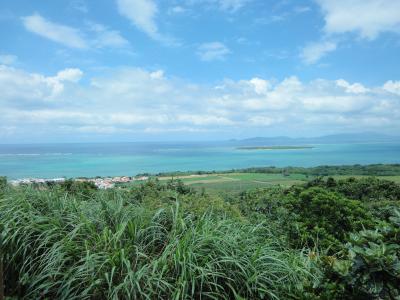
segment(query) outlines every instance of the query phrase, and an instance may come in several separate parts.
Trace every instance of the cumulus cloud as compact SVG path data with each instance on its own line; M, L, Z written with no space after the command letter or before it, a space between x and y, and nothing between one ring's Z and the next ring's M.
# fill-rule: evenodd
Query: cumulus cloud
M46 76L35 73L30 73L11 67L0 65L0 87L3 91L0 97L0 102L7 102L18 106L27 104L25 103L36 104L40 103L44 101L54 100L54 97L58 96L64 89L65 82L77 83L81 78L83 74L81 70L72 68L59 71L55 76Z
M72 136L83 134L102 134L106 135L139 133L160 134L164 132L235 132L239 130L270 130L277 134L282 134L282 128L294 129L299 135L316 129L320 132L327 128L331 131L389 129L396 131L400 130L400 102L399 83L395 81L387 81L383 86L373 87L339 79L335 81L321 79L305 82L294 76L278 81L257 77L240 80L224 80L215 87L194 84L169 76L161 70L147 70L136 68L124 68L106 71L97 77L82 81L83 72L78 69L62 69L51 77L2 65L0 69L0 88L2 92L0 98L0 128L12 128L20 133L27 132L65 132Z
M325 55L337 49L338 43L333 41L335 35L342 35L348 33L352 33L363 39L373 40L383 33L387 32L400 33L400 1L395 0L313 0L319 5L324 18L324 40L306 45L302 50L300 55L304 63L309 64L313 64L317 62Z
M316 42L308 44L307 46L303 48L301 53L301 57L304 63L308 64L312 64L316 63L324 56L328 53L333 51L337 49L337 44L333 42L329 41L324 41L320 42Z
M373 39L383 32L393 32L400 33L400 1L394 0L315 0L320 6L324 15L325 23L324 29L326 33L331 34L353 32L357 33L361 38Z
M31 32L55 42L71 48L82 49L112 47L117 48L129 46L129 42L117 31L108 29L108 28L100 24L89 22L86 31L72 27L56 23L48 20L36 13L22 18L22 21L26 29Z
M220 42L209 42L211 43L207 43L201 44L198 48L197 53L201 60L205 61L224 60L228 54L232 53L231 52L227 46Z
M266 80L260 78L254 77L256 78L252 78L249 82L254 88L254 91L258 94L266 94L270 86L270 83Z
M351 93L358 94L362 94L368 92L368 89L363 86L362 84L358 83L351 84L344 80L344 79L340 79L336 81L337 86L345 89L346 92Z
M58 72L54 79L58 81L64 81L77 82L82 78L83 74L83 73L80 69L74 68L69 68Z
M395 94L400 95L400 81L394 81L390 80L386 82L383 87L384 89L385 90L391 93Z

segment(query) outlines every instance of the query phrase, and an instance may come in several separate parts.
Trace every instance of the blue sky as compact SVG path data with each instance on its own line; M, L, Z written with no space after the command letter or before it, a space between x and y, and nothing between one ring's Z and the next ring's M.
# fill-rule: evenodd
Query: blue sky
M226 139L256 136L311 136L345 132L376 131L391 134L400 133L400 0L284 0L280 1L242 0L110 0L100 1L78 0L15 0L3 2L0 9L0 139L4 142L105 141Z

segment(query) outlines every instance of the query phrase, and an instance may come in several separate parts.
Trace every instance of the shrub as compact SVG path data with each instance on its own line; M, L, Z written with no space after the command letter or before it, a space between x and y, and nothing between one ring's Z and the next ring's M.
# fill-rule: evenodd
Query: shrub
M324 248L332 248L332 251L338 251L341 247L341 243L345 242L349 233L360 229L364 226L372 226L372 219L360 202L355 200L350 200L336 193L318 187L314 187L302 191L298 194L289 194L286 201L285 205L289 211L293 213L294 219L289 229L293 241L299 246L307 244L311 247L318 246Z
M69 179L59 184L59 186L62 190L67 192L73 195L78 196L85 197L89 197L93 196L94 191L98 190L96 186L93 182L83 181L82 182L71 179Z
M345 286L349 295L356 295L361 299L400 299L400 211L395 211L390 219L389 223L385 222L373 230L363 230L357 233L351 234L350 240L346 245L346 259L334 261L332 266L333 272L339 279L339 284Z
M338 181L337 190L340 193L352 199L367 201L375 200L400 200L400 186L394 182L387 180L382 180L377 178L371 177L366 178L356 179L350 178L346 180L342 180Z
M400 200L400 185L392 181L379 179L374 177L370 177L357 179L353 177L336 181L333 177L328 177L326 182L322 177L318 177L313 180L308 182L305 186L308 187L319 187L328 189L339 193L350 199L365 201L382 201L386 200L391 201L396 200Z

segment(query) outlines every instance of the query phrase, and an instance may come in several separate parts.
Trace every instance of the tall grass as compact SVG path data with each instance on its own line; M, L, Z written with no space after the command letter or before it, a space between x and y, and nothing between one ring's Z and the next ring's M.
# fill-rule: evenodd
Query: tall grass
M132 201L127 195L117 191L107 192L97 192L91 197L74 196L55 189L41 191L30 188L8 188L0 200L0 226L3 230L3 243L1 247L5 265L6 294L31 299L49 298L54 299L250 299L282 299L293 298L302 293L302 287L314 280L313 266L305 253L284 247L269 230L267 224L251 225L229 217L213 214L212 210L200 216L196 216L180 208L179 197L173 206L157 209Z

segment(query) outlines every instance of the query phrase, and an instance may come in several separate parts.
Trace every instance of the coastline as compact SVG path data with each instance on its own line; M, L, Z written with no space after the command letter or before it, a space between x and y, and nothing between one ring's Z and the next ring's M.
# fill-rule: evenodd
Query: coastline
M129 183L135 181L146 181L150 177L144 176L135 177L125 176L118 176L114 177L107 177L85 178L70 178L71 180L79 182L91 182L95 184L97 188L102 189L107 189L115 187L115 184ZM24 178L22 179L10 180L9 183L14 186L24 185L45 184L53 184L62 183L70 179L66 178Z
M16 179L11 179L7 182L15 186L21 185L38 184L55 184L64 182L67 180L72 180L80 182L92 182L100 189L114 188L116 184L123 184L137 182L143 182L151 178L157 178L161 180L174 178L179 179L184 179L209 176L212 175L224 175L234 173L249 173L272 174L284 174L285 176L289 174L304 174L312 176L348 175L379 176L400 176L400 164L353 164L351 165L322 165L314 167L293 167L295 166L281 167L270 166L262 167L254 167L222 170L196 171L180 171L170 172L148 173L140 173L133 176L107 176L85 177L73 177L69 178L65 177L49 178L33 178L35 177Z

